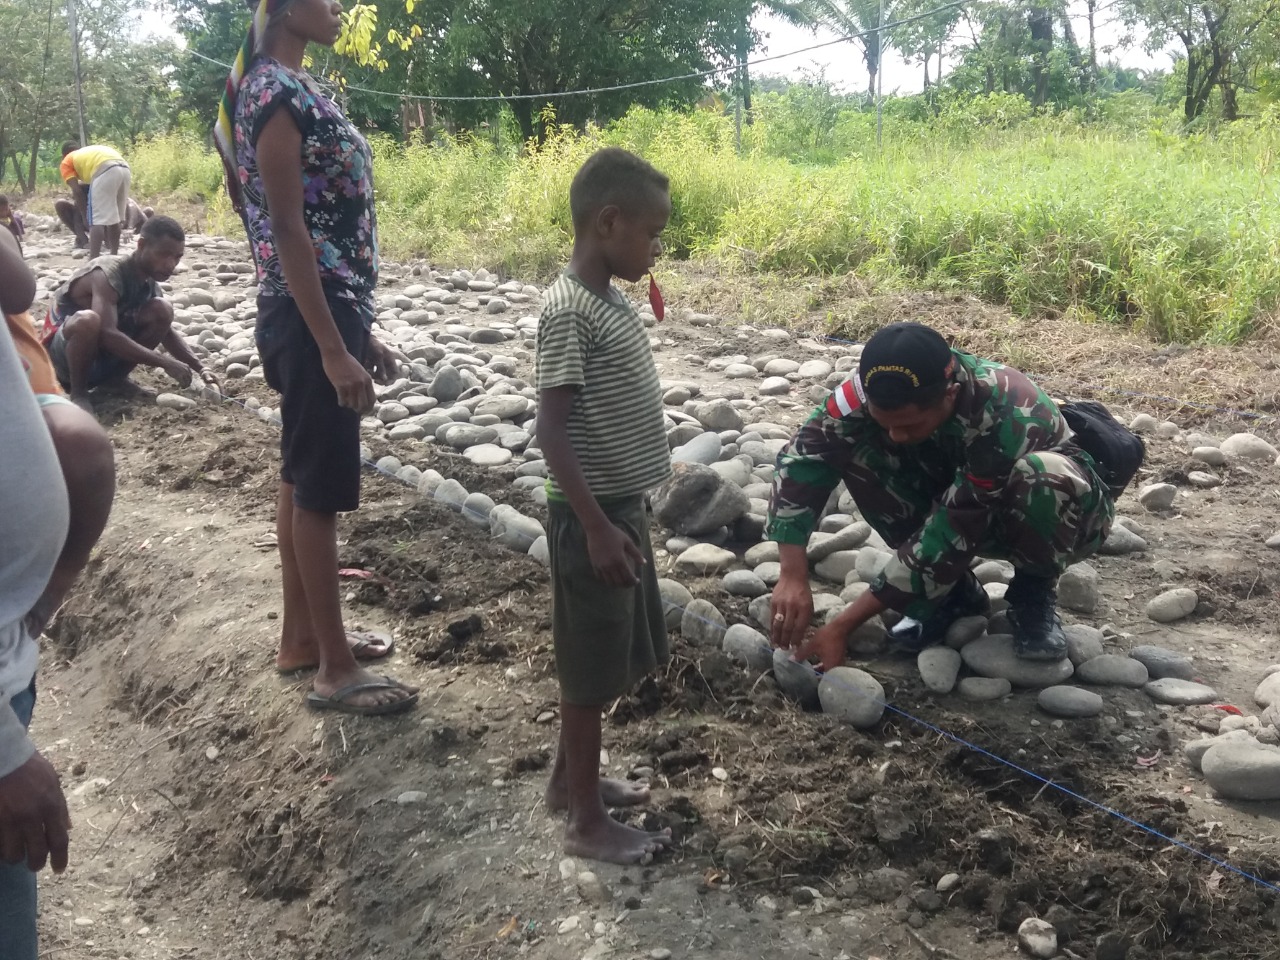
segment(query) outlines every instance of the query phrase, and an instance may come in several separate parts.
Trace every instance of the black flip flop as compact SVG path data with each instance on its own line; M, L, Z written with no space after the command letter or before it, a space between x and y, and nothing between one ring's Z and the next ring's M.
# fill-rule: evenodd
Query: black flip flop
M353 684L340 689L330 696L325 696L313 691L306 696L307 705L315 710L325 710L361 716L372 716L392 714L406 711L415 706L418 700L418 694L414 693L406 697L386 703L364 706L355 705L347 702L347 698L357 693L375 690L404 690L403 686L389 679Z

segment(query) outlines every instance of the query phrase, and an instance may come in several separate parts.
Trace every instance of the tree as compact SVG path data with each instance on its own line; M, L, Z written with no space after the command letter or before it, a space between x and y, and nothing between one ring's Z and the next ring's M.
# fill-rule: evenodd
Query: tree
M1249 56L1255 44L1266 42L1275 35L1276 22L1280 15L1280 0L1123 0L1125 13L1131 24L1144 24L1149 31L1148 48L1159 49L1176 42L1181 45L1185 75L1183 91L1184 121L1189 124L1199 119L1205 112L1215 88L1222 88L1228 120L1235 116L1235 100L1233 66Z
M856 42L861 50L868 73L868 97L873 99L876 94L876 82L880 67L880 57L881 49L880 36L882 0L814 0L816 22L842 35L857 35ZM895 19L898 0L884 2L885 23Z
M927 90L931 84L929 66L932 59L937 57L937 68L933 83L940 83L942 78L944 47L955 31L961 15L960 7L952 7L932 13L918 20L890 28L888 34L889 42L908 59L921 62L924 72L924 86ZM893 20L903 20L934 11L938 5L937 0L896 0L893 10Z

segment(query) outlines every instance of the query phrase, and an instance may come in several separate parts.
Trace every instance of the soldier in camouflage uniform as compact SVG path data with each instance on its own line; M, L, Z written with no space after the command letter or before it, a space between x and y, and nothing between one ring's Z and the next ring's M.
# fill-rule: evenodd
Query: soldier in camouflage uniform
M988 612L988 597L970 570L976 556L1011 560L1016 573L1006 595L1018 655L1031 659L1055 660L1066 656L1066 641L1055 608L1057 575L1067 566L1097 552L1114 519L1114 504L1091 456L1078 447L1057 406L1033 381L1014 369L949 348L939 333L917 323L898 323L882 329L867 342L856 372L818 408L779 455L765 536L779 543L782 573L773 594L773 641L803 658L818 652L827 668L843 662L847 636L872 617L891 609L905 617L889 634L900 647L913 652L942 640L949 625L960 617ZM835 487L843 479L864 518L896 552L868 590L808 643L803 642L813 611L805 547Z

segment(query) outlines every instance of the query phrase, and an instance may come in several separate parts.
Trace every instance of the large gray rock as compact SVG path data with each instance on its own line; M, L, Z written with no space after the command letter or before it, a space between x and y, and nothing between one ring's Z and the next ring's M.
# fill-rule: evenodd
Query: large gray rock
M719 461L722 445L722 440L716 432L705 432L697 435L682 445L675 448L672 453L673 464L680 463L695 463L707 465Z
M1158 512L1170 509L1176 499L1177 489L1173 484L1165 483L1148 484L1140 489L1138 499L1141 505L1150 512Z
M501 420L511 420L525 414L528 408L529 402L525 397L518 395L497 395L485 397L477 404L474 411L475 415L491 415L496 416Z
M434 499L459 512L468 494L460 482L452 478L448 478L437 484L433 492Z
M826 672L818 683L818 693L823 712L846 722L859 729L870 728L880 721L885 709L884 692L882 685L873 676L859 669L845 666L840 666Z
M1198 601L1198 595L1192 588L1179 587L1161 593L1147 604L1145 612L1150 619L1162 623L1170 623L1184 618L1194 612Z
M540 537L546 536L546 531L538 520L524 515L509 505L499 504L493 508L490 514L490 532L503 545L518 552L527 553L534 542Z
M698 405L694 414L699 423L709 430L719 432L727 430L742 430L744 425L741 415L729 400L721 398L703 403Z
M1012 686L1008 680L1001 678L967 677L960 680L957 686L957 691L962 698L974 702L985 702L999 699L1010 694L1012 690Z
M1228 799L1261 801L1280 799L1280 747L1258 743L1229 742L1215 745L1204 755L1201 764L1204 775L1217 794Z
M756 630L745 624L733 624L725 631L722 643L722 649L725 654L744 665L753 672L764 672L771 668L773 661L773 650L767 638Z
M1114 524L1107 538L1099 549L1099 554L1114 556L1145 551L1148 545L1144 539L1123 525Z
M870 525L863 521L857 521L829 534L814 534L811 538L806 551L809 562L815 563L837 552L853 550L863 545L870 538L871 530Z
M762 563L769 562L777 562L779 558L779 544L775 541L764 541L747 549L744 554L743 559L748 566L755 567Z
M934 646L921 651L917 657L917 666L924 684L931 692L938 694L949 694L955 686L962 662L962 658L959 652L946 646Z
M698 647L720 647L726 628L725 618L714 604L702 599L694 599L687 604L681 618L681 634L689 642Z
M820 706L819 693L819 676L813 667L808 663L792 661L791 651L778 649L773 652L772 664L775 678L782 692L806 709L816 709Z
M660 578L658 583L667 629L672 630L680 628L684 610L693 599L691 592L677 581L665 578Z
M1074 686L1058 685L1041 690L1037 699L1038 704L1045 712L1057 717L1072 718L1083 718L1095 716L1102 711L1104 705L1102 697L1095 693Z
M944 642L948 647L957 650L981 636L986 632L988 621L985 616L976 615L959 618L952 622L945 633Z
M1068 656L1072 663L1077 666L1087 661L1100 656L1104 653L1103 636L1102 631L1084 624L1070 624L1064 626L1064 633L1067 639L1068 647Z
M460 450L479 445L493 444L497 437L497 432L491 428L479 426L468 423L457 423L444 428L442 440L448 445Z
M1268 707L1280 702L1280 672L1273 672L1264 677L1255 690L1254 697L1259 706Z
M1130 650L1129 656L1145 665L1151 679L1172 678L1192 681L1195 673L1193 661L1190 657L1156 645L1137 645Z
M978 639L966 645L961 651L964 663L974 672L984 677L1004 679L1018 687L1041 688L1060 684L1072 675L1073 667L1069 658L1054 662L1024 660L1015 655L1012 635L997 635Z
M1099 576L1095 568L1086 562L1080 562L1068 567L1061 576L1057 585L1058 601L1063 608L1085 615L1091 615L1096 611L1100 602L1099 583Z
M1237 433L1224 440L1220 446L1221 451L1228 459L1244 459L1273 461L1277 458L1278 452L1275 447L1263 439L1252 434L1244 433Z
M769 586L755 572L746 570L733 570L726 574L722 581L722 586L726 592L732 595L752 598L760 596L769 591Z
M708 575L721 572L736 562L736 557L731 551L706 543L698 543L682 551L676 559L675 564L678 569L701 575Z
M1115 654L1103 654L1083 662L1076 667L1075 677L1082 682L1095 685L1140 687L1147 683L1149 679L1147 668L1140 662L1129 657Z
M1173 678L1164 678L1151 681L1143 687L1147 695L1157 702L1174 705L1194 705L1211 703L1219 697L1215 689L1206 685Z
M458 368L442 363L435 371L435 375L428 387L428 395L442 402L448 403L456 400L467 387Z
M1236 729L1211 737L1186 742L1183 747L1183 752L1190 766L1197 772L1202 772L1202 762L1205 755L1210 749L1222 743L1235 742L1254 742L1253 736L1244 729Z
M856 568L858 552L850 550L843 550L828 555L814 566L814 573L820 578L829 582L842 585L846 583L850 574L856 573Z
M707 466L693 463L675 463L672 477L656 491L653 497L654 515L658 522L676 533L690 535L704 534L729 525L748 512L750 505L749 499L739 486L725 479Z

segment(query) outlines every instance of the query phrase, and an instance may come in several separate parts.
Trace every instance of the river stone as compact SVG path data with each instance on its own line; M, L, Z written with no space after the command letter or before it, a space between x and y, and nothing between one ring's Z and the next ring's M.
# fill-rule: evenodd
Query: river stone
M177 394L165 392L158 395L155 401L158 406L178 411L193 409L198 404L195 400L189 397Z
M850 550L834 552L813 566L815 574L823 580L842 585L846 583L849 575L856 573L856 567L858 552Z
M723 652L733 659L743 664L750 670L757 673L768 671L773 663L773 650L765 635L745 624L735 624L728 627L724 634L722 645Z
M435 370L435 375L428 387L428 395L442 402L454 402L467 387L459 370L449 364L442 364Z
M768 592L769 588L765 581L754 572L749 570L733 570L726 574L722 581L722 588L731 595L753 598Z
M1058 942L1057 931L1053 925L1042 919L1031 917L1023 921L1018 928L1017 934L1019 943L1024 952L1032 957L1050 960L1058 954Z
M819 691L819 677L813 667L807 663L793 661L789 650L778 649L773 651L772 664L775 678L781 691L788 697L796 701L806 709L815 710L820 706Z
M463 454L468 460L477 465L490 467L499 466L510 462L513 458L513 451L491 443L484 443L466 448Z
M1005 679L1015 686L1035 688L1041 688L1062 683L1073 674L1072 662L1067 658L1054 662L1025 660L1017 657L1014 651L1013 637L1008 635L997 635L980 638L966 645L961 651L964 663L977 674L987 677Z
M1260 743L1228 742L1215 745L1204 755L1201 765L1204 775L1217 794L1225 798L1240 800L1280 800L1280 747Z
M380 405L376 412L376 417L385 424L392 424L411 416L411 411L404 405L397 402L388 402Z
M1275 672L1266 676L1259 684L1254 693L1255 702L1264 708L1280 702L1280 672Z
M765 364L761 372L767 376L784 376L798 372L801 366L800 362L794 360L783 358L778 358L769 361Z
M698 543L682 551L676 559L675 566L679 569L703 575L708 575L721 572L736 562L736 557L731 551L706 543Z
M1197 446L1191 452L1192 458L1211 466L1221 466L1225 464L1226 460L1226 456L1219 448L1210 446Z
M1129 656L1145 665L1151 679L1173 678L1185 680L1192 680L1194 676L1194 665L1190 657L1162 647L1153 645L1137 645L1130 650Z
M955 650L959 650L965 645L981 636L986 632L988 621L985 616L975 615L959 618L952 622L945 633L944 642L947 646Z
M1191 767L1197 772L1202 772L1202 762L1205 755L1210 749L1222 743L1237 742L1254 742L1253 736L1244 729L1236 729L1214 736L1186 742L1183 747L1183 753Z
M1194 590L1184 587L1179 587L1161 593L1146 605L1145 612L1150 619L1162 623L1170 623L1181 619L1191 614L1195 609L1198 602L1198 596Z
M658 581L659 590L662 601L666 625L669 630L679 629L684 610L693 599L691 592L677 581L661 577Z
M462 505L468 495L466 489L456 479L448 478L436 485L433 495L436 500L456 511L460 511Z
M830 375L833 371L832 364L824 360L815 359L801 363L796 373L802 378L809 379L821 379Z
M388 438L393 441L413 440L425 438L426 432L421 425L412 423L397 423L388 430Z
M536 539L547 534L539 520L524 515L509 505L499 504L490 513L490 533L507 547L517 552L526 553Z
M749 548L745 551L743 559L748 566L755 567L762 563L769 562L777 562L779 558L779 544L775 541L764 541Z
M442 439L444 443L456 449L460 450L484 444L493 444L497 438L497 432L489 427L476 426L468 423L455 423L444 428Z
M1100 603L1099 576L1095 568L1086 562L1081 562L1069 566L1060 577L1057 585L1058 601L1061 606L1074 612L1087 615L1093 614Z
M1206 685L1173 678L1163 678L1148 682L1143 688L1147 695L1157 702L1174 705L1194 705L1211 703L1219 697L1215 689Z
M741 415L728 399L720 398L697 405L694 415L698 422L710 431L721 432L727 430L743 430L744 423Z
M726 366L723 372L724 376L731 379L736 379L755 378L759 373L753 365L742 363L734 363Z
M767 561L756 565L753 569L753 573L757 576L769 587L775 586L781 576L781 566L779 562L775 561Z
M921 651L917 658L917 666L924 684L934 694L949 694L955 686L963 658L957 651L946 646L934 646Z
M782 376L771 376L763 380L759 389L759 393L763 396L773 396L784 395L790 392L792 388L791 381Z
M1237 433L1224 440L1220 447L1221 452L1229 459L1244 459L1274 461L1278 455L1277 449L1265 440L1252 434L1246 433Z
M672 453L673 464L680 463L687 463L710 464L719 461L722 445L722 440L716 432L706 432L694 437L682 445L675 448Z
M1076 678L1085 683L1096 685L1140 687L1146 684L1149 679L1147 668L1140 662L1127 656L1105 653L1081 663L1076 669L1075 674Z
M686 605L681 618L680 632L688 642L700 647L720 647L726 627L725 618L715 605L704 599L694 599Z
M1148 484L1140 489L1138 496L1138 500L1143 507L1150 512L1160 512L1171 508L1177 495L1177 487L1168 483Z
M1095 693L1078 687L1066 685L1057 685L1040 690L1037 701L1041 709L1053 716L1067 718L1083 718L1095 716L1102 711L1104 704L1102 697Z
M893 557L891 553L873 546L865 546L860 549L855 570L862 581L870 583L880 574Z
M496 416L501 420L511 420L527 413L529 402L525 397L518 395L498 395L485 397L475 406L474 415L491 415Z
M832 533L825 535L814 534L806 550L809 561L815 563L837 552L853 550L863 545L871 536L871 528L865 521L859 521L850 524Z
M1116 556L1145 551L1149 545L1144 539L1123 525L1114 524L1108 536L1099 549L1099 553L1103 555Z
M1102 631L1084 624L1070 624L1063 627L1068 646L1068 656L1072 663L1078 667L1082 663L1100 656L1104 653L1103 636Z
M478 526L489 528L489 517L496 503L491 498L481 492L473 492L468 495L461 506L461 512L464 518Z
M675 533L690 535L706 534L733 523L749 511L750 505L749 499L739 486L727 480L707 466L695 463L674 463L672 477L654 492L653 501L654 519Z
M1000 678L967 677L960 680L957 686L957 691L963 699L973 702L982 702L996 700L1008 695L1012 690L1012 686L1008 680Z
M885 708L883 686L873 676L859 669L840 665L824 673L818 685L819 699L824 713L845 721L860 729L872 728L882 718Z

